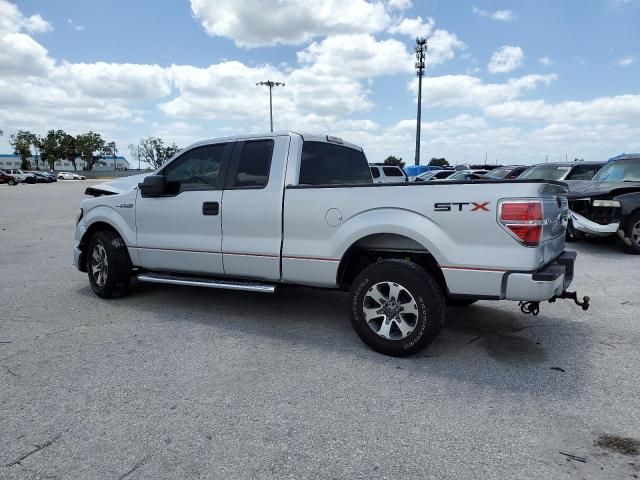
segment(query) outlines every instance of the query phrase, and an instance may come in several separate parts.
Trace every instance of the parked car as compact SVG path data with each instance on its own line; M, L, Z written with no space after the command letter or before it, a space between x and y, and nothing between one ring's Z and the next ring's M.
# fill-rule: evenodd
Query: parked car
M57 182L57 177L55 173L52 171L40 170L38 171L34 171L31 173L35 173L44 176L49 179L53 182Z
M34 175L36 178L36 183L50 183L53 181L50 176L42 172L38 171L31 171L30 174Z
M510 165L508 166L498 167L491 170L484 175L483 178L488 179L496 180L513 179L518 178L520 174L527 170L528 166L514 165Z
M606 162L571 162L569 163L546 163L531 166L517 178L530 180L535 179L562 181L567 180L590 180Z
M473 170L469 169L467 170L462 170L454 171L453 174L443 179L437 179L440 181L454 181L479 179L489 171L482 169Z
M570 221L567 236L573 240L583 234L600 237L616 235L627 252L640 255L640 154L623 154L608 161L591 181L569 182L569 191Z
M22 183L35 184L37 180L35 176L29 172L25 172L20 169L5 169L6 173L13 176L17 180Z
M409 182L413 182L420 175L429 171L437 170L441 170L442 168L438 166L426 165L409 165L404 167L404 171L407 176Z
M407 176L403 170L403 169L397 166L383 166L371 165L370 168L374 183L391 183L404 182L408 181Z
M17 185L18 181L15 177L2 170L0 170L0 183L6 183L9 185Z
M85 176L70 172L58 172L57 177L58 180L85 180L86 178Z
M450 176L456 172L453 170L439 170L433 171L426 172L416 177L415 180L417 182L428 181L432 181L444 179Z
M564 252L565 230L568 214L565 185L551 182L524 182L489 185L485 182L390 185L374 185L363 149L336 137L293 133L275 133L216 139L195 143L174 156L152 175L131 177L90 187L86 193L97 196L83 201L77 215L73 258L78 269L87 273L90 286L98 297L111 298L126 294L132 275L145 282L273 293L279 285L291 284L350 291L349 308L352 326L363 341L373 349L388 355L404 356L418 352L438 334L445 318L447 304L467 305L478 299L525 301L536 313L540 302L566 296L573 277L575 252Z

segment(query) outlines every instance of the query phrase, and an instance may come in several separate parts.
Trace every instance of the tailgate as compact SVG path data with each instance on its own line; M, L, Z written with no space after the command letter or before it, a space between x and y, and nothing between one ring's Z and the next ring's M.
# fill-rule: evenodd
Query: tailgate
M564 251L565 243L565 236L569 215L567 195L568 188L553 184L545 184L541 194L543 205L544 224L542 233L541 246L543 250L543 263L545 264L553 260L557 257Z

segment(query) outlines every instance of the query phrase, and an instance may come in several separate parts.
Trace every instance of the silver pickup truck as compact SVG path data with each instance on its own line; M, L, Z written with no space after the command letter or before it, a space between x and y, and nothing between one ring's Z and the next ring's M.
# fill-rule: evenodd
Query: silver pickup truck
M367 345L379 352L397 356L413 354L428 344L441 330L447 305L465 306L479 300L519 300L525 313L537 313L538 302L576 295L565 291L572 282L575 253L564 251L568 211L565 184L545 181L476 181L374 184L363 149L338 138L290 132L203 140L184 149L152 175L131 177L88 188L77 217L74 252L76 268L87 273L93 292L105 299L127 294L131 277L138 281L273 293L279 285L290 284L350 291L350 315L353 328Z

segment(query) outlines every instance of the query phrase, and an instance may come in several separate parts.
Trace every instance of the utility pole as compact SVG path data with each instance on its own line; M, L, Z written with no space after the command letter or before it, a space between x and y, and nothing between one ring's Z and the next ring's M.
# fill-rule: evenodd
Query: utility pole
M256 86L268 86L269 88L270 122L270 131L273 132L273 120L272 97L272 91L273 87L278 86L285 86L285 82L276 82L269 80L267 81L263 81L256 83Z
M416 138L415 161L415 165L420 165L420 148L421 126L421 106L422 84L422 79L425 68L425 60L427 49L427 40L423 38L417 37L415 50L416 52L416 61L415 66L418 78L418 100L417 115Z

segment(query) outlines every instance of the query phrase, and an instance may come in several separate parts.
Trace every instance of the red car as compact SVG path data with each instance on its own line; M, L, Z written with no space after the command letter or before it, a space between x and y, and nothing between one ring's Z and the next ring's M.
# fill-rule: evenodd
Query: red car
M6 183L9 185L17 185L18 181L12 176L1 170L0 171L0 184L2 183Z

